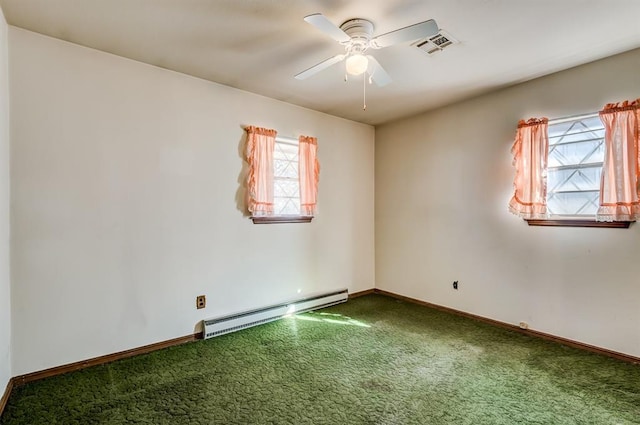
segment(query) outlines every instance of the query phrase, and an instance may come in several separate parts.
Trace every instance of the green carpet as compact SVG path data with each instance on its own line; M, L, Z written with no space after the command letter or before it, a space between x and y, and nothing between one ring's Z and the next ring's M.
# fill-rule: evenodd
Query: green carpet
M640 424L640 366L592 354L442 312L377 295L370 295L327 309L290 318L205 341L200 341L16 387L0 420L1 425L78 424L459 424Z

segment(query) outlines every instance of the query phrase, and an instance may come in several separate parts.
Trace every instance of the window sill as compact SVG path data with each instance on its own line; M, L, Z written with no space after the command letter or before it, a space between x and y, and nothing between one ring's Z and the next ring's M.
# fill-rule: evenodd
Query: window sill
M576 219L525 219L529 226L543 226L566 227L587 227L610 228L628 228L632 222L628 221L600 222L594 220Z
M270 224L293 223L310 223L314 216L275 216L271 217L267 216L250 216L254 224Z

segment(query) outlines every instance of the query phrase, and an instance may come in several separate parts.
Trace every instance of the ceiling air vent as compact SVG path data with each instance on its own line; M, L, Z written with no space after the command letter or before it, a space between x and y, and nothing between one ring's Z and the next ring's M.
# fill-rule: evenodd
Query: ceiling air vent
M432 55L440 51L449 46L455 44L460 43L450 35L443 30L440 30L437 34L429 37L425 39L420 40L412 45L422 50L428 54Z

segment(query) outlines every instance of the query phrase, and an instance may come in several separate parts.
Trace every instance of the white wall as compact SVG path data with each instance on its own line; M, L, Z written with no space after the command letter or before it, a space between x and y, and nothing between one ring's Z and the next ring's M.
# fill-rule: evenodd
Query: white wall
M376 135L376 287L393 292L513 324L526 320L533 329L640 357L640 224L635 224L627 230L608 229L527 227L527 223L507 212L507 205L512 193L513 172L510 151L518 119L536 116L559 117L597 111L606 103L640 97L640 49L509 88L377 128ZM458 292L451 289L454 279L461 283Z
M12 374L11 365L11 318L10 285L9 237L10 233L9 206L10 199L9 190L9 92L8 69L8 28L4 16L0 9L0 397L1 397Z
M17 375L193 333L199 320L257 307L317 292L346 287L353 292L374 287L374 128L64 42L12 27L10 31L10 59L12 123L11 150L13 302L13 373ZM318 137L321 172L318 215L311 224L255 225L236 206L242 171L243 126L250 124L274 128L283 136L311 135ZM207 294L207 309L195 310L195 296Z

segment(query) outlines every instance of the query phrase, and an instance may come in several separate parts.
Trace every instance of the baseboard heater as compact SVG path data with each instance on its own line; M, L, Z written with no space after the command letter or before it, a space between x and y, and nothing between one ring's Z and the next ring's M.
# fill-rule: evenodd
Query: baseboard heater
M287 302L241 313L212 319L204 320L203 333L205 339L221 335L265 323L277 320L288 315L305 312L330 306L348 301L348 292L346 288L338 291L312 296L294 301Z

